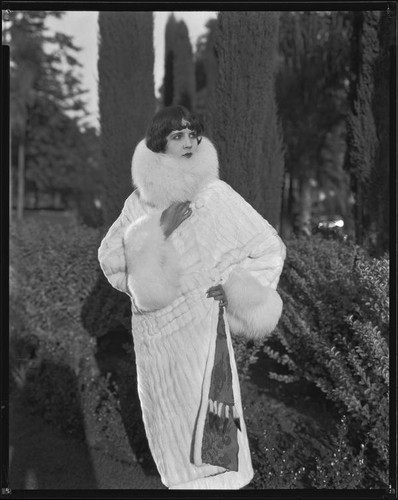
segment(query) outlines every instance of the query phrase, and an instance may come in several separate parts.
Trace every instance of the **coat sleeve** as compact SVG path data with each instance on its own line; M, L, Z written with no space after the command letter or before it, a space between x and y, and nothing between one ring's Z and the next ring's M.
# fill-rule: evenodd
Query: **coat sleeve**
M111 227L101 243L98 253L100 265L105 275L112 286L121 291L130 295L136 308L141 311L153 311L167 306L177 298L179 291L180 270L178 255L172 243L165 239L160 223L160 212L156 212L150 215L143 215L139 216L134 208L134 193L126 201L121 214Z
M228 303L226 309L228 321L232 334L241 335L253 340L266 337L275 329L282 312L282 299L276 290L283 267L286 251L285 245L275 229L237 193L230 188L227 199L227 207L228 219L230 225L229 233L235 235L235 240L241 249L238 261L223 286L225 291Z

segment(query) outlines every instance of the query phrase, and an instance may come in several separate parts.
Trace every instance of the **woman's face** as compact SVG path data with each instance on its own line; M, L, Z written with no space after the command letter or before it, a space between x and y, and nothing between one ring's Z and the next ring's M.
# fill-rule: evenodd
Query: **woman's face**
M198 148L197 133L187 128L184 129L172 131L167 137L167 143L165 152L168 154L179 158L184 157L188 159L192 157L196 152ZM186 125L183 120L182 126Z

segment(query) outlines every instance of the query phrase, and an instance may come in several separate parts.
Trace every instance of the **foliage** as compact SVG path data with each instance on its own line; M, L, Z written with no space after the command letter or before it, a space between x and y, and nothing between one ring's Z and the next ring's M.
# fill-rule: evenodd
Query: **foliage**
M284 164L281 133L279 125L274 89L275 55L278 36L278 14L273 12L233 12L221 11L218 16L218 24L215 46L218 68L216 84L214 113L209 125L219 153L222 178L251 203L256 210L263 215L274 225L278 225L280 213L282 181Z
M333 425L324 426L322 423L291 409L283 403L268 397L250 383L243 385L243 402L245 406L245 421L247 427L255 475L249 489L297 489L304 488L351 489L363 487L366 473L363 456L363 448L354 449L350 441L344 416L336 429Z
M67 230L59 223L39 222L29 219L19 227L11 226L11 236L14 242L12 265L17 274L16 283L19 296L29 319L27 323L32 333L39 336L43 335L66 322L72 329L80 326L80 310L84 301L88 297L100 271L97 259L97 250L100 241L98 231L84 226L75 226Z
M278 68L276 79L277 100L282 122L286 152L286 175L285 180L287 195L284 201L284 212L287 212L296 233L310 232L312 202L310 179L317 182L317 189L322 191L327 198L338 197L342 217L347 217L351 208L347 203L349 187L347 176L342 167L342 153L344 156L344 120L347 113L347 83L350 77L349 51L351 32L350 16L344 12L312 12L282 12L280 22Z
M90 185L82 182L84 176L90 173L93 175L92 184L96 182L90 163L90 159L97 161L93 157L89 157L90 140L97 139L94 130L81 131L75 120L65 114L54 104L45 99L38 97L32 107L32 113L27 125L27 134L26 161L27 173L26 178L36 185L37 190L41 192L50 191L57 191L65 193L82 192L90 190Z
M350 112L347 119L348 147L345 165L350 174L355 196L355 226L357 242L368 246L374 254L380 256L389 248L389 144L389 92L388 87L391 77L391 50L395 45L395 33L393 24L386 13L369 11L353 13L354 37L351 51L352 67L356 77L352 82L350 93Z
M343 12L314 12L285 12L280 15L279 54L277 79L277 96L287 144L286 164L290 172L298 176L308 176L306 166L312 170L317 163L319 153L327 133L344 118L346 112L345 101L345 79L349 76L347 65L349 61L348 40L351 33L348 15ZM310 162L305 164L306 157L310 158Z
M80 140L75 146L79 151L80 163L80 167L77 173L77 185L74 186L73 195L75 196L78 210L79 219L82 224L91 227L101 227L103 223L103 219L102 208L99 202L101 185L100 168L100 147L99 134L96 129L91 127L85 129L80 135Z
M163 101L165 106L179 104L184 106L191 110L195 110L195 85L193 55L187 26L183 20L177 21L173 13L168 18L165 31L165 73L163 85Z
M80 76L76 71L81 65L74 56L80 49L74 45L71 37L58 32L49 33L45 22L49 16L62 17L65 12L23 11L11 11L9 15L9 24L5 35L10 45L11 67L11 111L13 128L14 132L20 132L24 129L26 120L32 111L30 108L38 98L57 106L58 112L75 111L75 117L79 118L85 115L85 104L81 97L84 92L81 87Z
M362 443L369 442L365 456L369 477L383 484L387 483L389 407L388 398L389 374L389 355L388 344L389 314L388 282L389 264L386 258L379 260L370 258L357 247L350 244L313 237L310 241L303 239L296 239L288 243L288 255L280 283L280 292L284 302L284 310L280 322L271 339L264 344L264 351L288 370L287 374L270 373L271 377L283 382L304 379L315 384L342 412L347 414L350 429Z
M10 375L11 390L20 397L32 413L38 413L61 430L94 446L101 443L109 453L117 454L120 459L137 460L129 445L122 419L119 401L108 370L101 369L96 340L84 329L81 320L81 311L84 301L88 298L99 271L96 255L100 236L99 231L83 226L74 226L67 229L60 224L49 224L42 221L26 220L16 227L11 225L10 362ZM134 386L134 377L130 380L124 372L125 385Z
M337 436L332 436L332 447L326 450L323 456L315 455L315 466L310 470L308 478L312 488L323 489L357 489L366 486L366 475L367 471L365 466L364 453L365 445L361 444L358 452L352 448L348 427L346 424L346 419L343 415L340 426L339 424Z
M275 338L265 344L264 350L294 369L293 373L320 386L344 414L336 429L333 421L318 423L281 403L271 399L259 388L248 382L250 368L259 356L260 344L241 344L235 352L238 365L243 372L242 396L255 473L250 489L284 488L361 488L385 486L386 404L385 361L382 357L387 355L384 338L388 335L387 281L388 261L370 259L350 245L313 238L311 242L300 239L288 243L288 257L281 281L280 291L285 301L285 310ZM134 352L127 320L120 315L119 331L108 331L96 340L82 325L82 304L91 300L99 270L95 259L101 231L79 226L65 230L62 226L25 221L17 227L11 226L10 316L11 320L10 361L12 388L28 404L31 411L38 413L67 433L86 440L92 446L104 446L108 453L130 462L138 460L150 470L155 470L145 437L137 391ZM114 314L109 310L102 317L109 330L117 327L108 317ZM344 386L344 375L352 373ZM352 395L362 403L358 408ZM373 331L376 322L379 333Z
M232 336L232 341L235 359L237 364L237 369L241 380L249 380L251 374L250 372L251 366L255 364L258 360L258 355L262 348L262 341L247 341L244 337L240 336Z
M370 187L368 201L369 209L372 219L371 227L373 231L374 239L372 243L374 255L379 255L389 250L390 240L390 172L391 136L390 132L391 108L389 96L391 95L392 64L396 50L396 35L395 26L386 12L382 12L378 27L378 32L380 51L374 70L375 80L375 92L373 102L373 109L378 137L378 148L376 154L376 162L377 168L372 169L369 181Z
M216 104L215 99L215 89L217 74L217 62L214 45L216 36L217 26L218 26L217 19L209 19L206 24L206 32L197 40L195 55L194 54L195 66L196 94L196 111L205 125L205 133L209 136L208 125L210 130L214 109Z
M49 17L62 17L64 12L22 11L10 11L4 37L10 45L11 65L10 71L12 148L11 157L14 172L16 164L25 165L27 186L36 193L36 201L40 193L57 191L70 199L74 189L81 193L85 188L81 182L81 173L85 166L88 135L82 129L82 121L87 114L82 96L85 92L82 88L78 71L81 66L75 56L80 49L74 45L71 37L58 32L50 33L46 24ZM24 170L18 170L19 195L23 196L23 185L25 178Z
M155 110L155 103L153 73L154 56L153 47L153 12L99 12L99 58L98 62L100 127L101 131L101 175L102 187L101 200L104 212L104 223L110 225L119 214L124 201L131 192L131 182L130 167L133 151L138 142L144 137L146 128Z

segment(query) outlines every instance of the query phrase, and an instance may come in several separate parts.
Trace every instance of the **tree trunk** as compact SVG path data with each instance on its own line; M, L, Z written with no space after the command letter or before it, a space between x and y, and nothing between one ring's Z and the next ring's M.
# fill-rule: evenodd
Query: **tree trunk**
M295 212L296 214L296 218L294 226L295 232L296 234L310 236L311 234L311 220L312 206L311 187L308 178L304 178L299 181L298 192L298 197L296 198L297 208Z
M292 199L291 199L293 195L292 190L292 181L290 172L285 171L284 175L283 186L281 217L280 233L283 239L287 239L290 235L292 230L292 223L291 219L292 209Z
M18 186L17 209L17 219L22 221L23 217L24 206L25 188L25 135L21 134L18 145Z
M300 231L304 234L310 237L311 233L312 203L311 188L308 178L307 178L300 183L301 212L300 215Z

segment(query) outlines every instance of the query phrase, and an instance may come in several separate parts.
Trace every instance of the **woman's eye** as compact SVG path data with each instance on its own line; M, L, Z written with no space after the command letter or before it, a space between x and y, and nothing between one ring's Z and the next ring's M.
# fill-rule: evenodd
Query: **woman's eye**
M181 134L178 134L174 136L173 139L179 140L181 138Z
M192 138L193 139L197 137L197 134L195 132L191 132L193 133L190 133L190 138Z

